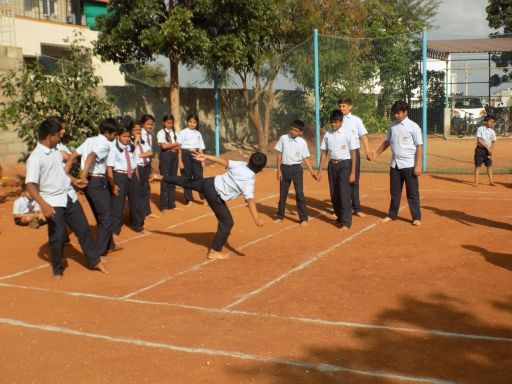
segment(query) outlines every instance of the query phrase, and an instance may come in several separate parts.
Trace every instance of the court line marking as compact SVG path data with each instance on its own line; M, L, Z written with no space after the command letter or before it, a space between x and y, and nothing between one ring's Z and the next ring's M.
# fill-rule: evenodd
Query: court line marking
M295 321L339 328L359 328L381 330L393 332L402 332L424 334L450 338L512 343L512 338L507 337L483 335L452 332L434 329L414 328L398 327L379 324L340 321L311 318L296 316L280 316L275 314L215 308L165 302L154 301L139 299L122 299L119 297L108 296L89 293L66 291L7 283L0 283L0 287L13 288L49 293L57 293L65 296L89 298L98 300L156 306L164 306L207 313L221 314L225 314L233 316L239 316L261 318L270 318L278 320L291 321Z
M0 280L3 280L12 278L27 274L42 268L50 267L50 262L45 264L41 265L8 275L4 276L0 276ZM184 221L168 226L164 230L172 229L177 227L183 225L199 220L206 217L213 216L213 213L207 213L196 217L192 219L188 219ZM119 244L123 244L129 241L140 239L153 234L153 233L149 231L146 233L141 234L122 240L118 241ZM257 200L258 202L273 198L280 195L278 194L273 194ZM235 209L245 206L245 204L240 204L230 208Z
M117 337L101 334L81 331L69 328L44 324L31 323L9 318L0 318L0 323L12 326L39 330L40 331L49 332L82 337L103 340L113 343L133 345L140 347L146 347L171 350L171 351L214 356L217 357L226 357L268 363L272 363L297 367L315 370L321 373L329 374L343 372L376 378L393 379L404 381L441 384L454 383L450 381L434 378L427 377L409 376L379 371L368 371L348 368L334 364L322 363L318 364L302 360L281 358L270 356L252 354L235 351L231 351L207 348L199 348L175 345L132 338Z
M210 264L215 260L208 260L201 263L197 264L182 271L162 279L148 286L127 294L121 297L121 299L126 299L132 297L156 287L184 274L201 269L204 266ZM288 230L300 226L300 224L295 223L278 231L274 232L251 241L238 247L237 249L241 250L265 240L275 236ZM310 221L327 214L324 212L320 212L322 213L310 217ZM362 195L361 198L364 198L368 195Z

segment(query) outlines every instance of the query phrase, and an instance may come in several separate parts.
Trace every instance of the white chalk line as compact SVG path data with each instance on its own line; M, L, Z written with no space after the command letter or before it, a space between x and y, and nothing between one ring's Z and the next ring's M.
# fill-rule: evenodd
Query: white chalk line
M164 278L148 286L127 294L121 297L121 299L126 299L132 297L156 287L169 281L177 277L185 274L189 272L196 271L209 264L215 261L213 260L208 260L201 263L197 264L178 273ZM265 240L273 237L290 229L300 226L300 224L293 224L285 228L267 235L261 237L251 241L238 247L238 250L241 250ZM326 213L322 213L312 216L310 220L317 218L325 214ZM366 197L366 194L361 197Z
M232 316L236 316L260 318L268 318L285 321L300 322L340 328L359 328L379 330L394 332L401 332L431 335L449 338L454 338L474 340L512 343L512 338L499 336L494 336L451 332L433 329L397 327L379 324L351 322L319 319L296 316L280 316L275 314L254 312L239 310L223 309L165 302L144 300L142 299L124 299L116 297L87 293L57 290L45 288L19 285L8 283L0 283L0 287L12 288L28 290L49 293L57 293L65 296L89 298L106 301L132 303L142 305L163 306L196 311L204 313L224 314Z
M26 274L39 269L45 268L50 266L49 262L44 264L33 268L28 269L15 273L8 275L7 275L0 277L0 280L3 280L12 278Z
M242 296L237 300L222 308L227 309L232 308L253 297L278 283L293 274L305 268L331 252L367 231L375 227L379 223L383 221L380 218L379 220L367 226L338 243L335 244L323 251L319 252L307 259L307 260L269 282L258 288ZM399 208L400 211L405 208L405 205Z
M169 350L177 352L206 355L217 357L225 357L267 363L272 363L297 367L315 370L322 373L337 373L344 372L364 376L415 382L443 384L453 383L452 382L435 378L411 376L382 372L384 371L368 371L348 368L337 365L322 363L318 364L302 360L280 358L276 357L251 354L242 352L205 348L199 348L175 345L160 342L148 341L140 339L117 337L101 334L81 331L69 328L43 324L30 323L18 320L6 318L0 318L0 323L12 326L39 330L40 331L56 333L103 340L114 343Z

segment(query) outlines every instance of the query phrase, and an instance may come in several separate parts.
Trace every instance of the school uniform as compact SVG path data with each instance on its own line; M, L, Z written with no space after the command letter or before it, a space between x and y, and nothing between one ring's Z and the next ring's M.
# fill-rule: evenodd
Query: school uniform
M122 226L123 210L126 199L128 197L130 211L132 223L134 230L140 233L144 228L144 219L143 208L141 200L141 187L139 179L137 175L137 168L138 158L137 154L130 144L125 146L116 139L112 142L106 164L108 167L112 167L114 183L118 187L119 191L118 196L112 195L112 227L113 234L119 235Z
M106 176L106 162L110 149L111 143L103 134L89 138L75 150L81 157L81 168L84 169L87 158L90 153L94 152L96 157L87 171L87 175L88 184L85 190L85 195L93 212L98 227L96 241L100 254L104 254L109 250L115 248L112 229L112 197Z
M220 252L226 241L234 224L233 219L226 202L243 194L245 200L254 198L255 173L247 167L247 163L238 161L229 161L226 173L213 177L202 179L188 179L184 176L163 176L163 182L174 184L203 193L209 205L213 211L218 221L218 225L211 249Z
M13 215L30 214L35 212L39 212L41 209L38 203L32 199L27 196L22 196L15 200L13 205L13 209L12 211ZM14 218L15 225L22 225L22 218Z
M309 157L310 155L306 141L300 137L293 138L290 134L285 134L280 137L275 146L275 150L281 153L281 165L280 196L278 205L278 209L276 219L284 219L286 201L290 186L293 181L295 191L297 208L300 222L309 220L306 205L306 201L303 190L303 172L302 163L303 159Z
M177 175L179 159L178 149L168 149L166 150L161 150L159 156L159 171L162 176L173 176ZM160 210L169 209L175 209L175 192L176 186L168 183L161 183L160 190ZM159 144L178 143L178 138L176 132L172 129L163 128L157 134L157 140Z
M138 169L139 173L138 176L140 183L140 197L142 212L145 217L151 214L150 201L151 193L151 189L149 181L152 169L151 164L152 160L151 157L142 158L138 156ZM151 133L142 128L140 139L136 147L137 155L152 149L153 139Z
M77 198L76 192L72 187L69 179L62 166L62 157L58 149L51 149L39 143L28 159L26 165L26 184L33 183L38 185L40 195L55 211L54 217L48 219L48 234L51 253L51 261L54 275L62 275L64 269L63 258L63 246L67 236L66 225L70 226L73 231L77 236L89 266L94 267L98 264L100 255L94 241L83 210Z
M351 184L351 191L352 209L355 214L361 211L359 192L360 166L361 159L360 154L360 138L368 134L368 133L361 119L357 116L350 114L345 115L343 119L343 124L341 129L346 129L350 131L355 137L355 141L356 165L355 182Z
M414 220L421 220L419 185L418 177L414 175L415 157L418 145L423 145L421 128L414 122L407 117L400 122L393 121L387 133L386 141L390 144L392 155L390 167L390 188L391 200L389 210L389 217L394 220L397 218L401 197L404 182L405 182L408 202L413 221Z
M352 223L351 198L350 177L352 162L350 151L355 149L355 135L352 135L350 131L345 130L340 127L337 131L330 130L325 133L321 145L321 150L327 150L329 159L328 168L328 174L330 193L333 208L338 222L343 226L350 227Z
M201 133L196 129L191 129L187 127L178 133L178 141L181 145L181 153L183 165L183 173L186 178L195 180L203 178L203 170L201 162L196 160L192 156L192 152L196 150L205 150L205 145ZM186 188L184 191L185 201L188 202L193 200L191 189ZM200 192L200 198L204 200L205 196Z
M71 151L66 145L61 142L59 142L56 147L56 148L59 152L63 152L67 154L67 155L71 155ZM66 160L63 159L63 164L65 168Z
M492 159L489 155L488 149L477 145L475 149L474 156L474 160L475 166L480 166L484 163L486 167L492 166ZM479 137L483 141L486 146L490 146L490 145L497 140L496 134L494 130L485 126L480 126L477 130L477 141Z

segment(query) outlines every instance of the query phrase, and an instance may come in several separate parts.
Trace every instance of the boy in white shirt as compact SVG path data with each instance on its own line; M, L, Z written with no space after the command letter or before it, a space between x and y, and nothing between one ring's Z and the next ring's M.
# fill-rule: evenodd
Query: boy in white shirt
M225 166L228 170L224 174L213 177L194 179L183 176L165 176L155 175L154 179L169 183L200 192L204 195L207 202L214 213L218 221L217 231L214 238L213 243L207 256L208 259L225 259L229 257L227 253L222 253L222 249L227 240L234 223L233 219L226 202L242 195L246 201L251 215L256 225L260 227L265 223L259 217L254 197L255 176L266 166L267 156L259 151L252 154L248 163L237 161L226 160L213 156L196 152L191 153L195 160L202 162L209 160Z
M38 227L46 222L43 214L41 213L39 205L33 200L26 190L26 186L22 185L21 197L15 200L12 213L13 213L14 223L19 226L28 226L35 229L40 228Z
M479 174L482 164L486 165L490 185L494 187L492 168L492 157L496 141L496 132L492 129L497 119L492 115L486 115L483 120L484 125L480 126L477 131L477 145L475 149L474 156L475 169L474 174L474 187L478 186L479 180Z
M310 155L306 141L300 137L304 130L304 123L300 120L294 120L291 125L288 134L282 135L276 144L275 148L278 152L277 157L277 176L280 186L280 197L275 222L282 222L284 217L286 201L290 186L292 182L294 186L299 220L301 226L306 226L308 221L308 215L306 205L306 201L303 190L303 175L302 162L305 163L312 177L316 179L316 177L309 161Z

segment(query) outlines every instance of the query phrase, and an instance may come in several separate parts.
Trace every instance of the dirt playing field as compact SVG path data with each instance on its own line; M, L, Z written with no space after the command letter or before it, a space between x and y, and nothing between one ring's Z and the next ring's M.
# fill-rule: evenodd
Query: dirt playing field
M0 264L0 383L365 383L511 383L512 366L512 174L496 175L496 187L488 186L484 170L479 188L471 187L472 175L423 174L420 179L423 218L421 227L412 226L405 196L401 202L400 220L382 224L389 205L389 182L387 173L363 173L361 179L361 202L367 218L354 217L351 230L341 233L329 217L329 197L326 173L319 184L305 172L304 177L310 220L308 227L299 227L293 192L289 198L286 218L281 224L273 221L279 195L275 169L266 169L256 179L257 204L266 225L256 228L242 198L229 204L236 224L229 240L230 259L210 262L205 256L217 224L209 208L198 204L185 208L180 191L176 210L146 222L146 233L138 234L124 226L121 236L125 250L114 253L109 275L87 269L73 235L74 246L64 249L69 262L62 281L52 281L46 227L37 230L15 226L11 217L13 197L5 199L15 188L1 187L4 198L0 208L2 250ZM153 211L157 213L158 183L153 183ZM218 166L207 166L207 176L223 172ZM92 215L85 199L80 198L92 224Z

